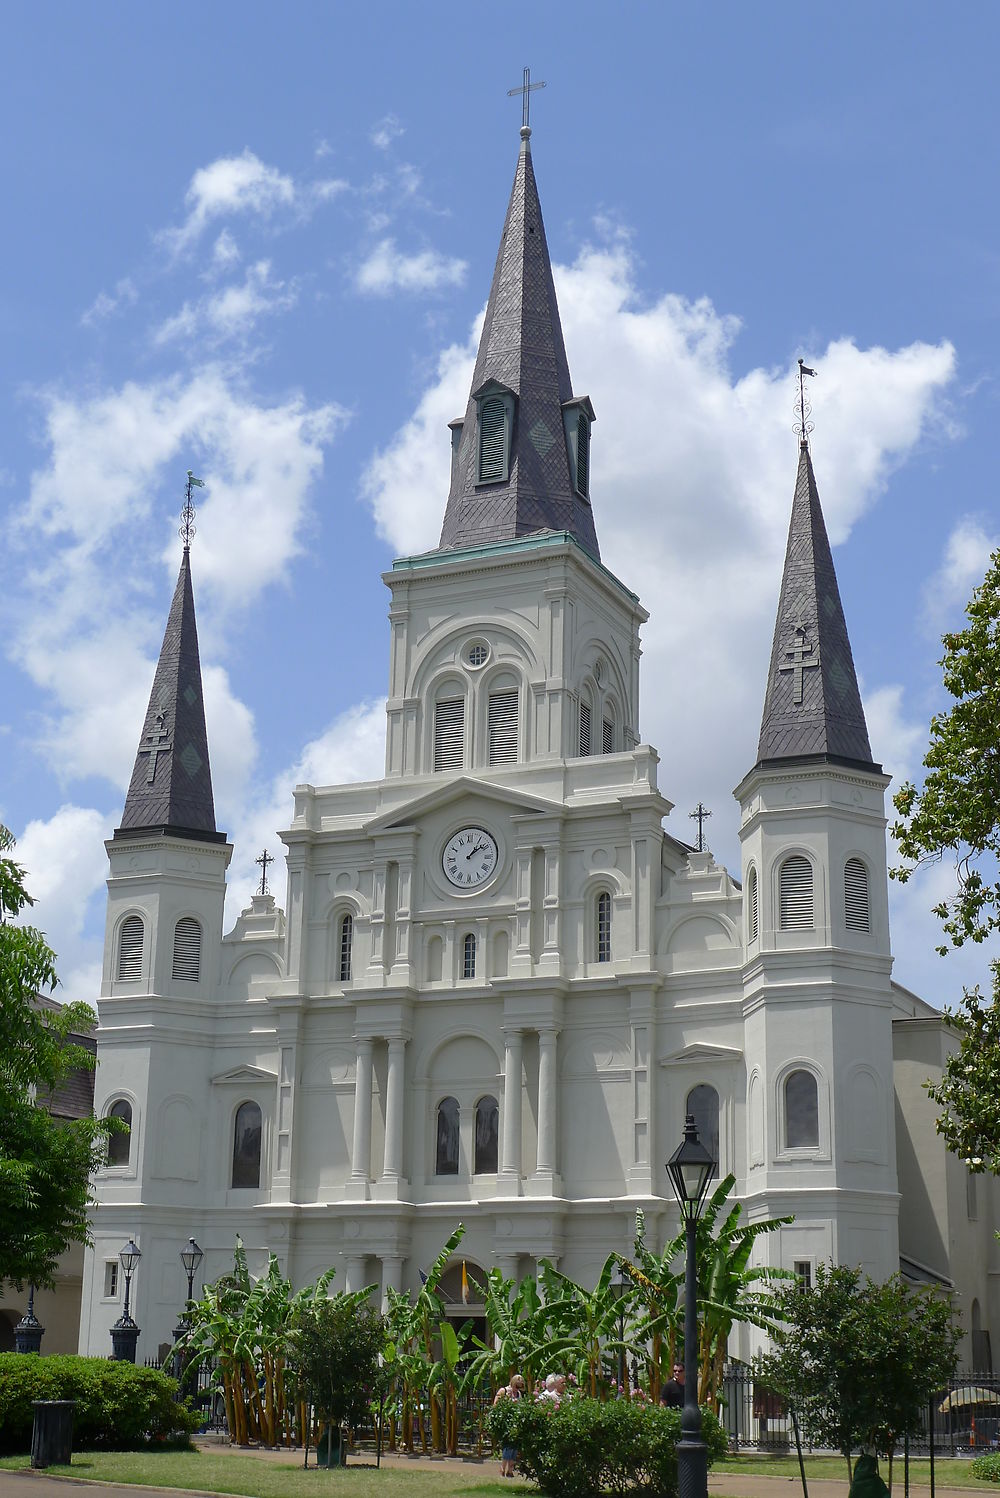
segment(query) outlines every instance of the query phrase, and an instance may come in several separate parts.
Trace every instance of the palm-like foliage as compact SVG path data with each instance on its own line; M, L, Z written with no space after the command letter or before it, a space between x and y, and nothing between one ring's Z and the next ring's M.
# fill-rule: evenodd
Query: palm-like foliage
M396 1392L401 1401L402 1441L407 1450L413 1450L415 1416L422 1448L428 1449L427 1431L423 1421L421 1397L432 1372L442 1360L435 1356L435 1341L440 1342L442 1323L447 1325L444 1302L437 1288L443 1273L465 1234L465 1226L460 1223L444 1245L422 1282L420 1291L413 1302L406 1292L388 1291L385 1316L389 1336L396 1344ZM429 1403L431 1444L434 1450L444 1450L441 1397L455 1382L454 1376L437 1367L434 1388L430 1391ZM456 1370L460 1350L453 1361ZM457 1412L457 1396L453 1405Z
M604 1360L644 1350L637 1325L630 1328L629 1310L633 1295L630 1289L623 1290L612 1280L620 1259L614 1253L606 1259L595 1287L589 1291L558 1271L545 1258L539 1262L545 1297L545 1307L554 1335L550 1338L548 1362L564 1361L567 1353L573 1358L575 1375L593 1398L602 1392L607 1381L604 1372Z

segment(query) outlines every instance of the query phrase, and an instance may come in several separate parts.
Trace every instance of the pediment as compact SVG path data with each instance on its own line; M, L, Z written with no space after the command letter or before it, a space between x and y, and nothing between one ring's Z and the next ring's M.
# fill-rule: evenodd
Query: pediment
M252 1083L258 1083L262 1082L273 1083L277 1082L277 1073L255 1066L247 1064L242 1064L234 1068L215 1075L210 1079L213 1085Z
M515 393L512 389L495 378L491 377L480 386L472 391L472 399L478 401L491 394L514 395Z
M738 1048L714 1045L706 1042L694 1042L681 1050L661 1058L660 1065L665 1066L707 1061L733 1063L743 1060L743 1052Z
M495 803L512 813L535 813L549 815L564 815L562 803L535 796L463 775L449 782L371 819L363 828L368 835L409 825L431 812L457 801L475 798Z

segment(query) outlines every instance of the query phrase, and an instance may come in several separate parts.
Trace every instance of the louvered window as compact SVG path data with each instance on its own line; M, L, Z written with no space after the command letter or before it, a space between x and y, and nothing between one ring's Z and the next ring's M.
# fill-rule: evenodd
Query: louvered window
M586 416L582 412L578 418L577 445L577 461L576 486L579 493L586 497L589 493L589 457L590 425Z
M611 896L606 890L598 895L596 903L596 961L601 962L609 962L611 958Z
M438 701L435 707L434 742L434 771L440 771L462 768L464 760L464 698L452 698Z
M176 980L196 982L200 980L200 967L202 936L201 928L197 920L192 917L182 917L175 926L172 969L172 978Z
M757 872L755 868L751 868L749 872L747 886L748 918L748 936L750 942L756 941L758 937L759 925L758 885Z
M779 879L779 925L782 930L813 929L813 877L811 864L807 858L801 855L794 855L786 859L781 868Z
M591 710L589 704L581 703L580 707L579 730L579 755L584 758L591 755Z
M608 755L615 753L615 740L614 723L612 719L604 718L602 724L602 754Z
M463 978L468 979L476 978L476 938L473 933L469 933L464 936L463 949Z
M342 984L351 981L352 967L353 916L347 912L340 921L339 940L338 978Z
M506 450L507 404L502 397L494 397L481 401L479 415L480 441L479 466L479 482L502 481L506 476Z
M870 931L868 875L866 865L859 858L852 858L847 861L845 868L845 907L846 925L848 929L866 932Z
M144 935L144 927L142 919L137 915L130 915L123 921L119 935L117 974L119 981L131 981L140 979L142 975L142 966Z
M518 692L516 688L502 690L490 693L488 701L488 764L493 765L517 761L518 753Z

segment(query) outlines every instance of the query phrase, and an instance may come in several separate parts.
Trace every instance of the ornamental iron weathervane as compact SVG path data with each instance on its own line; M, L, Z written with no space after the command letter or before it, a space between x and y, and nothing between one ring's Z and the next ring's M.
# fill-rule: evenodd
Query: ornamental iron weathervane
M799 394L793 408L797 419L793 429L799 437L802 444L807 446L809 434L813 431L814 425L811 419L812 407L806 396L805 377L815 377L818 372L814 369L806 366L803 359L798 357L798 368Z
M711 817L712 812L705 808L699 800L696 809L689 814L689 818L697 821L698 826L697 843L697 852L704 852L704 822Z
M255 862L262 867L262 872L259 886L256 893L260 895L264 895L268 894L267 872L267 867L275 861L265 848L260 856L256 858Z
M184 544L185 554L189 551L191 540L196 533L194 522L196 511L192 501L192 491L194 487L205 488L204 482L194 476L192 470L188 470L187 474L185 494L185 502L181 513L182 525L178 533Z
M544 81L530 83L530 69L526 66L523 71L523 81L522 86L507 90L507 97L522 96L522 129L530 129L530 94L547 86Z

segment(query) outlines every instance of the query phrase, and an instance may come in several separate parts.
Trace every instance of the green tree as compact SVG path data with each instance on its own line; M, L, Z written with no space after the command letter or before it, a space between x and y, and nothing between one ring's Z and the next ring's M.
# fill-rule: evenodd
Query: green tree
M93 1055L69 1037L90 1031L97 1019L88 1005L73 1002L54 1010L39 1005L39 996L56 988L55 957L40 931L19 919L33 902L25 887L25 871L10 856L15 840L7 828L0 825L0 1282L51 1284L59 1257L75 1242L89 1241L87 1209L91 1200L90 1176L106 1157L106 1137L111 1130L125 1127L116 1121L85 1119L68 1121L54 1118L44 1109L46 1100L74 1069L95 1067Z
M290 1338L292 1355L301 1384L310 1392L317 1415L323 1424L334 1428L357 1423L364 1417L380 1377L380 1359L386 1343L385 1323L374 1307L355 1294L340 1294L303 1303L295 1312Z
M851 1474L853 1452L864 1446L889 1457L904 1435L918 1432L931 1395L954 1374L961 1331L949 1301L930 1287L908 1288L898 1275L880 1284L869 1280L858 1267L818 1265L816 1283L809 1291L794 1283L782 1287L774 1297L781 1324L776 1333L776 1349L757 1358L754 1375L793 1407L805 1434L816 1444L831 1447L843 1453Z

